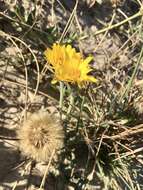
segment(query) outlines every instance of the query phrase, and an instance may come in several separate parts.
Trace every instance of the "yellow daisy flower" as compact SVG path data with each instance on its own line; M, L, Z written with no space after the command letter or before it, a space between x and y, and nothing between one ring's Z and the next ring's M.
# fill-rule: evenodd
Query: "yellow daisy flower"
M52 49L47 48L47 49L44 53L48 62L51 66L54 71L54 78L52 82L52 83L56 83L58 81L63 81L67 82L76 83L80 86L81 86L87 82L97 82L97 80L92 76L87 74L92 70L89 65L89 64L93 58L93 57L90 56L85 59L84 60L82 56L80 53L76 52L75 48L72 48L71 45L66 45L68 46L57 44L55 43L52 47Z

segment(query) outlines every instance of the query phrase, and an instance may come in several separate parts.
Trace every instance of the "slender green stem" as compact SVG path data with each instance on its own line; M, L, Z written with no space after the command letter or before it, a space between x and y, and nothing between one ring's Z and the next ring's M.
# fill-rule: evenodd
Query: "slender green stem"
M64 86L63 82L60 81L60 98L59 102L60 114L62 120L62 113L63 105L64 91Z
M70 105L69 105L67 113L70 114L71 111L74 103L74 99L73 92L71 92L70 99Z
M133 72L133 73L130 80L129 81L126 88L123 93L120 99L120 101L125 97L127 96L132 85L134 79L136 75L138 68L143 57L143 47L142 47L138 60Z

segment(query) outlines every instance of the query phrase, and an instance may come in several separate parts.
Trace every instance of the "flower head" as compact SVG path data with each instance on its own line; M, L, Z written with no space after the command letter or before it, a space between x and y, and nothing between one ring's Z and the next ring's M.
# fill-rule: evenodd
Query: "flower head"
M58 81L63 81L67 82L76 83L80 86L86 83L87 82L97 82L97 80L92 76L87 74L92 70L89 65L89 64L93 58L90 56L85 59L83 59L82 55L69 45L65 46L66 45L54 44L52 47L52 49L47 48L46 52L45 50L45 55L48 62L51 66L54 71L54 78L52 82L55 83Z
M44 112L40 112L32 114L28 118L23 124L20 128L18 132L18 136L20 140L20 149L22 153L26 156L30 157L37 161L48 161L54 149L55 151L55 159L57 159L57 156L59 151L63 146L64 136L64 132L62 127L59 122L54 116Z

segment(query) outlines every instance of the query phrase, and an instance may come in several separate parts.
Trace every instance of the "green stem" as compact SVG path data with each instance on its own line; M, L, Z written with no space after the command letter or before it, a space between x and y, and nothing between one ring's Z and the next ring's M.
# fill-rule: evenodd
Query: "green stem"
M123 93L120 99L120 101L125 97L127 97L131 87L134 79L136 75L138 68L142 59L143 53L143 48L142 48L138 59L137 63L135 67L132 75L131 78L128 83L126 88Z
M70 87L69 85L68 88L69 86L68 90L70 91L69 100L69 106L67 111L67 115L69 115L70 114L73 107L74 101L74 96L73 91Z
M63 104L64 90L64 86L63 82L60 81L60 97L59 104L61 119L62 117L62 112Z

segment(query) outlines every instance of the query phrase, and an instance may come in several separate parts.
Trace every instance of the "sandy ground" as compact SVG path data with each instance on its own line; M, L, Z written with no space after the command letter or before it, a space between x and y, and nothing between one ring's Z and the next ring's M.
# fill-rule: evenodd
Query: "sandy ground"
M20 126L26 110L29 112L33 112L42 109L51 113L58 114L57 109L59 97L59 92L53 88L50 87L48 80L40 82L38 93L34 94L36 88L37 76L35 73L35 67L30 67L27 62L28 74L28 91L26 96L26 84L24 68L21 64L19 66L19 60L15 61L17 50L13 45L5 44L4 40L0 39L1 46L0 49L1 53L0 58L2 58L0 62L0 190L11 190L12 188L18 190L25 190L23 189L35 190L39 188L46 166L44 163L38 163L32 166L31 161L22 156L19 150L19 142L16 135L16 131ZM95 74L100 77L101 73L105 73L105 80L111 81L111 89L114 84L119 85L126 79L126 71L133 63L136 59L131 51L127 47L118 51L121 46L126 40L126 35L117 32L113 36L112 32L106 35L102 43L98 47L97 45L102 40L103 34L95 36L96 31L103 27L106 22L111 20L113 9L113 7L106 4L103 6L99 6L89 8L86 3L80 3L78 10L78 20L79 24L77 29L74 22L69 32L74 32L78 30L78 33L84 33L83 40L79 40L75 46L78 46L81 51L86 55L91 53L94 57L94 62L93 67L96 69ZM63 176L56 178L51 174L47 178L45 186L45 190L74 190L74 186L71 185L67 186L64 180L65 180ZM67 11L65 13L58 4L55 12L58 19L54 21L61 23L61 30L64 28L74 6L75 1L62 1ZM46 11L43 13L45 20L40 26L46 22L50 23L49 19L50 12ZM8 31L9 23L2 25L3 30ZM135 44L138 40L136 36L135 36L131 39ZM127 10L130 15L132 6ZM94 189L94 186L90 186L88 190ZM101 189L97 185L96 190ZM47 6L45 9L49 8L49 3ZM14 32L12 28L10 32ZM98 22L102 20L104 22ZM31 75L32 71L34 75Z

